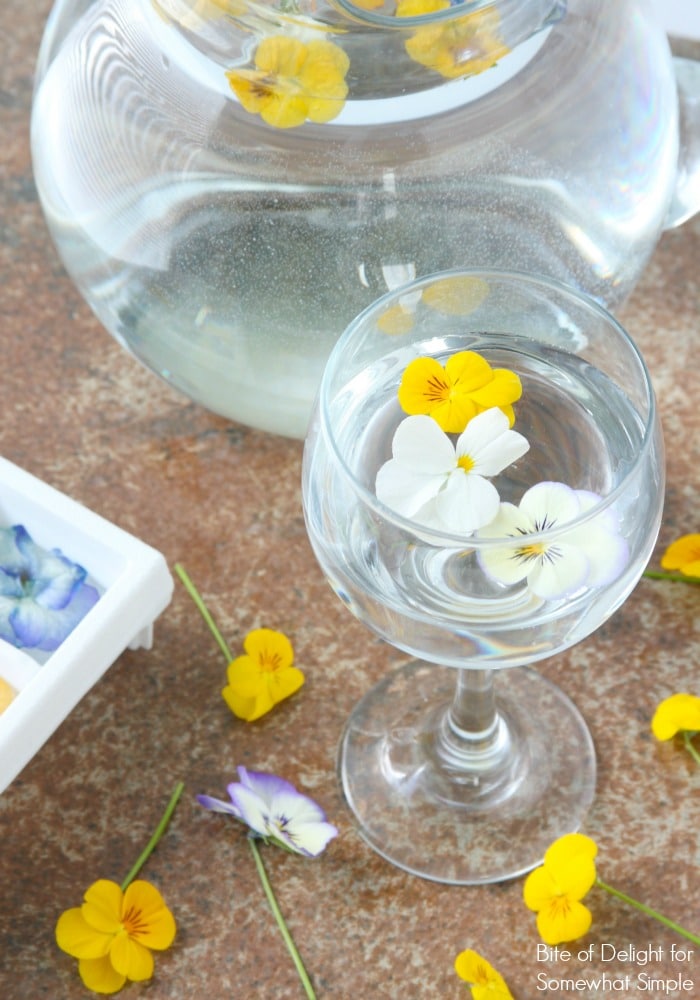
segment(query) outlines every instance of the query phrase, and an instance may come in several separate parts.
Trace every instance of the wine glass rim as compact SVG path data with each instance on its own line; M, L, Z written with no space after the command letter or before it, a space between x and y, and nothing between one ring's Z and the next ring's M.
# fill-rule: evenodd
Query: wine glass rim
M318 396L318 406L320 425L342 473L366 505L385 520L436 545L476 549L487 549L512 545L513 536L485 537L452 533L435 529L400 514L382 502L352 471L339 448L329 412L329 383L347 342L353 338L357 329L369 320L373 313L381 313L389 302L438 280L460 277L514 281L525 286L549 288L590 310L607 323L617 332L637 363L646 393L647 411L640 447L620 481L610 492L572 519L541 531L528 533L528 544L544 543L589 523L614 506L646 458L654 436L657 419L657 405L650 373L644 357L635 342L619 321L600 303L590 295L548 276L510 269L493 267L489 268L459 268L435 272L417 278L385 293L360 312L349 324L332 349L322 375Z

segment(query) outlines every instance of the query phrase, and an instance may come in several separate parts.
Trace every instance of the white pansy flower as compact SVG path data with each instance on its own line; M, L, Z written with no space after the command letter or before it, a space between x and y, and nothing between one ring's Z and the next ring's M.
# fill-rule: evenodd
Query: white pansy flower
M573 521L601 500L597 494L581 490L575 490L562 483L542 482L530 488L524 495L519 506L502 502L495 518L477 533L480 538L518 538L518 544L482 550L479 554L480 565L491 578L508 585L526 580L530 589L535 595L547 600L562 598L584 586L602 586L612 581L621 573L630 557L626 540L620 535L616 517L609 509L581 525L559 534L550 541L542 540L528 541L529 535L549 530Z
M509 429L509 420L500 409L493 407L471 419L455 444L432 417L423 415L408 416L397 427L392 443L392 458L381 467L376 477L376 493L379 500L400 515L436 531L464 536L489 523L499 510L500 496L489 479L522 456L530 448L527 440L520 434Z

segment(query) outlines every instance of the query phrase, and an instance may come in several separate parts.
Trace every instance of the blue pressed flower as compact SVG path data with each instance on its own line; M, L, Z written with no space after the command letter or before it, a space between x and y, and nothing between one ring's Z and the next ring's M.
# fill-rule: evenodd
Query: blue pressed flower
M0 638L17 647L52 652L60 645L98 600L99 592L85 581L87 573L84 568L68 559L57 548L49 551L36 544L22 525L16 525L11 528L0 528Z
M197 796L199 803L209 810L230 814L245 823L254 834L298 854L314 857L320 854L338 831L335 826L327 822L324 812L314 800L298 792L291 783L272 774L250 771L241 766L237 768L240 781L229 784L227 788L231 803L204 795Z

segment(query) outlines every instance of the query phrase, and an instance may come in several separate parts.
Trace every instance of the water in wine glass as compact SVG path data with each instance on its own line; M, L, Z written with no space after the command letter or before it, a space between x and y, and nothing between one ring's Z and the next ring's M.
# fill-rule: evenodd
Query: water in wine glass
M525 579L515 584L502 583L486 574L472 539L438 538L434 531L421 532L384 508L380 530L373 500L378 469L391 457L392 438L404 414L397 399L397 385L408 362L417 355L433 356L442 362L465 344L449 337L418 342L386 354L354 374L328 404L333 411L334 443L344 467L338 467L337 456L323 446L314 451L311 477L323 486L312 499L308 522L314 545L337 592L359 616L400 647L437 662L458 666L477 655L484 665L501 666L530 662L566 647L589 633L622 602L638 577L641 560L648 558L648 548L630 544L631 558L605 586L582 586L558 599L545 601L532 592ZM633 403L612 379L576 353L541 342L515 341L507 334L471 334L468 349L477 351L495 368L507 368L518 374L524 391L515 406L515 427L530 443L529 451L498 476L499 499L517 505L526 490L541 481L553 481L608 498L633 471L641 453L646 424ZM643 505L655 503L640 485L611 502L610 516L617 519L622 536L632 533L632 521L644 516Z

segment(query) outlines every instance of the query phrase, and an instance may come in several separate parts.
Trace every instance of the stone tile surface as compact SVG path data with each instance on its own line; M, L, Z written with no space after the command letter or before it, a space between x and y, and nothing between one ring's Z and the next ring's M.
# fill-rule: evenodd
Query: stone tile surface
M125 354L100 327L66 276L46 233L30 175L28 126L34 58L49 3L4 0L0 68L2 134L0 244L3 421L0 427L1 454L163 551L170 564L184 562L232 647L237 649L249 628L265 624L289 633L308 682L297 696L253 726L235 721L219 696L226 664L182 587L157 623L153 651L125 652L0 798L0 995L6 1000L85 997L73 960L59 952L52 937L56 919L98 877L121 879L145 844L176 782L185 781L183 801L144 875L161 888L177 917L179 931L174 948L158 958L152 983L126 987L124 997L295 1000L303 995L258 884L246 841L237 825L207 814L193 800L198 791L222 796L237 764L282 773L320 801L341 831L324 856L314 863L267 849L268 871L321 1000L450 1000L467 994L451 968L456 953L473 946L499 967L519 1000L561 995L562 976L650 974L671 982L682 972L694 981L694 992L670 988L663 996L700 996L700 949L685 963L670 957L680 938L599 892L590 897L596 919L585 944L661 949L646 967L621 957L608 962L538 961L535 924L521 903L522 883L455 889L422 881L393 868L369 850L355 833L335 778L334 753L343 722L356 700L402 656L370 636L336 601L314 560L304 530L299 491L301 444L227 423L175 394ZM584 830L599 841L601 876L700 933L700 772L678 747L653 742L648 725L657 701L676 690L700 691L699 590L643 579L618 614L585 642L541 668L573 698L590 724L599 759L598 793ZM668 448L668 489L657 555L678 534L700 530L700 368L700 220L665 235L621 317L647 357L657 389ZM590 999L607 994L584 986L571 995Z

